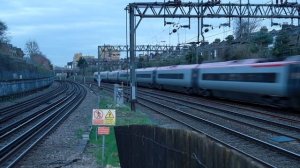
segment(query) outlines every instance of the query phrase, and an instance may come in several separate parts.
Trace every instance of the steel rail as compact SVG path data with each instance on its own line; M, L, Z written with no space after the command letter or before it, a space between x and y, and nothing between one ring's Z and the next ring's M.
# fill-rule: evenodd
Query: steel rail
M64 103L75 94L74 90L73 93L65 96L66 97L63 97L44 108L32 114L27 116L22 119L15 122L5 127L0 129L0 140L8 136L13 133L14 133L19 129L37 120L45 115L49 112L50 112Z
M50 90L52 91L46 93L33 98L28 100L23 101L13 105L5 107L0 109L0 114L3 115L8 113L12 111L17 109L17 111L20 107L29 105L34 102L43 99L41 98L45 98L54 93L56 93L61 90L62 86L60 82L60 85L56 88L54 90Z
M12 167L20 160L39 142L46 136L62 122L69 116L72 111L76 109L83 100L86 95L86 90L84 93L79 96L79 101L67 112L55 123L46 131L36 140L24 151L16 158L6 167L10 168Z
M174 103L179 103L171 99L174 99L178 101L181 101L188 104L181 104L184 106L197 110L201 111L208 114L213 115L218 117L236 122L249 126L254 127L258 129L277 134L282 135L287 135L287 134L280 132L276 130L272 130L267 128L258 126L254 124L249 123L232 118L222 115L206 110L197 107L191 106L194 105L198 105L198 103L193 102L174 97L170 97L166 95L160 95L158 96L154 94L150 93L144 94L146 93L140 93L142 94L154 97L158 99L164 100L167 101ZM236 114L234 111L232 114L232 111L228 111L230 115L233 115L238 116L242 118L251 119L249 120L257 121L256 118L248 115L244 115L239 113ZM296 135L298 136L292 135L288 135L288 136L297 140L300 141L300 134ZM285 128L286 126L288 130L291 130L295 128L296 127L287 127L285 124ZM277 126L277 128L279 123L273 124L271 123L267 120L268 121L267 124L271 124ZM223 114L224 113L227 113L227 110L222 109ZM300 133L300 128L295 130L296 131ZM265 120L262 121L260 119L260 121L262 124ZM162 97L166 97L167 99L162 98ZM192 104L193 105L187 105L190 104Z
M249 111L253 111L252 112L264 115L266 115L286 121L293 123L299 123L300 125L300 120L293 119L289 118L287 118L278 114L276 116L276 113L272 114L269 113L273 113L272 112L261 109L256 109L256 107L250 106L249 105L243 106L235 104L230 104L222 102L209 99L205 99L205 101L209 101L209 102L218 104L229 107L230 108L236 108ZM186 95L189 99L193 99L194 100L199 101L198 97L199 98L203 99L203 97L195 96L190 96ZM264 108L271 108L268 106ZM146 89L142 89L146 92L149 92L144 90ZM242 102L240 103L244 103L246 102ZM169 91L164 91L167 92ZM170 91L169 93L171 93ZM277 108L276 110L278 110Z
M67 87L63 87L58 90L55 91L57 92L52 92L37 99L33 98L35 99L28 101L24 104L13 106L14 107L7 109L11 111L7 111L4 115L1 116L0 121L1 124L10 119L16 116L21 113L21 114L27 112L27 111L39 106L51 100L61 94L68 89Z
M266 122L266 123L278 126L287 128L288 129L292 129L296 131L300 131L300 127L298 127L281 123L274 121L267 120L253 115L248 115L239 113L232 110L227 110L213 106L206 105L206 104L193 101L188 101L181 98L180 98L173 96L166 95L150 92L144 91L142 92L147 92L149 94L155 94L161 96L167 97L171 99L174 99L180 101L188 102L188 103L203 107L217 110L222 111L227 113L231 113L231 114L240 116L241 117L245 117L250 118L254 120L257 120L262 122ZM243 110L245 110L244 108ZM266 115L268 115L267 113Z
M169 109L172 111L174 111L191 118L196 119L218 128L224 130L224 131L234 135L251 142L254 143L258 144L264 147L265 148L278 152L288 157L299 160L300 158L300 154L281 148L269 143L250 136L237 131L231 129L221 125L207 120L194 115L190 114L169 106L164 105L159 102L152 101L148 99L137 96L139 97L143 100L147 102L151 102L155 104ZM238 149L224 142L223 141L211 136L204 132L194 127L187 123L185 123L178 119L157 110L154 110L153 107L149 106L138 101L138 103L151 109L162 114L171 118L190 127L191 128L206 135L231 148L233 148L240 152L269 167L276 167L276 165L271 165L268 163L264 161ZM108 89L111 90L111 88Z
M244 139L249 140L263 146L267 147L285 155L300 160L300 154L284 149L272 144L258 139L245 134L226 127L214 122L208 120L188 113L181 110L179 110L173 107L168 106L156 101L148 100L146 98L142 98L140 95L139 97L144 100L169 109L173 111L175 111L179 113L194 119L204 122L208 124L224 130L229 133L234 134Z
M19 153L19 156L14 159L10 163L8 167L12 166L22 157L38 142L46 135L51 131L50 129L52 129L57 126L57 124L61 122L64 118L80 104L86 95L86 90L81 86L77 84L73 84L76 88L80 90L78 94L68 101L68 102L51 114L46 118L45 118L33 127L32 129L28 130L13 141L8 144L4 147L0 149L0 160L1 164L6 159L10 157L17 152ZM19 152L20 148L22 148L30 142L34 136L41 133L40 131L44 131L43 136L38 138L39 139L35 140L33 144L29 145L29 148L25 149L22 153ZM45 127L49 125L52 121L56 120L56 119L60 117L60 119L55 123L56 124L51 126L49 130L45 131ZM66 113L62 113L66 110L69 109Z
M196 131L205 135L215 141L231 149L233 149L241 153L259 163L266 167L275 168L277 167L274 165L269 164L269 163L262 160L235 147L222 141L222 140L216 138L200 130L194 126L188 123L184 122L181 120L177 118L167 114L155 109L151 106L146 104L147 103L143 103L140 101L138 101L138 105L139 104L147 108L148 108L153 111L163 115L171 119L188 127ZM105 87L102 85L103 88L108 91L111 91L112 88ZM147 99L146 101L148 101ZM128 95L127 96L128 98Z

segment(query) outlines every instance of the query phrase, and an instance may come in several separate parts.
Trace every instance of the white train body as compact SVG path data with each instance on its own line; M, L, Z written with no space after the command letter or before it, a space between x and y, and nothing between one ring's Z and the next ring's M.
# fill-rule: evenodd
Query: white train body
M288 75L283 75L288 73L288 67L289 63L272 62L272 63L253 64L237 65L232 65L217 67L210 67L200 66L200 78L198 78L199 87L204 89L217 90L221 90L238 92L253 93L257 93L262 95L287 96L287 85Z
M292 56L283 61L273 62L259 62L262 60L253 59L234 61L188 65L182 65L136 69L136 79L138 85L178 91L184 91L188 93L200 94L203 96L213 96L223 98L233 99L250 102L265 104L269 104L300 109L300 56ZM109 75L104 77L109 82L124 82L130 79L125 69L121 71L106 72L102 72Z
M192 86L192 82L191 78L193 69L197 68L198 65L177 65L175 66L170 66L157 68L156 79L156 83L157 85L168 86L166 85L173 86L187 88L191 88Z

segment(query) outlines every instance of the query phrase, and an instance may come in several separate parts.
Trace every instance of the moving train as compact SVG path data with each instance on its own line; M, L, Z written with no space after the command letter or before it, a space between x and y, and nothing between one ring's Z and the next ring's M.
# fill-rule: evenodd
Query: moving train
M159 67L155 67L136 69L136 78L138 86L168 90L182 91L189 94L198 94L207 97L215 97L235 100L261 104L279 107L290 107L299 110L300 108L300 55L296 56L291 56L281 61L274 61L272 62L261 59L255 59L237 60L222 62L187 65L179 65ZM100 72L100 79L102 82L121 83L127 83L129 78L128 74L131 74L126 70L110 71ZM98 79L96 71L94 74L95 81Z

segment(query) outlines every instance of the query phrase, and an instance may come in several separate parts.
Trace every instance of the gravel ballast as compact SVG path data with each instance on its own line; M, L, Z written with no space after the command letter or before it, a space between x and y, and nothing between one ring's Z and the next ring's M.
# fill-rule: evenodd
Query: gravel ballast
M74 167L78 168L82 167L86 168L87 167L95 168L93 167L99 167L92 153L88 152L92 150L87 149L83 150L83 147L85 140L83 140L83 135L89 135L91 124L91 119L92 109L97 107L97 101L98 99L96 95L88 90L87 96L74 112L59 126L49 135L36 146L20 161L16 167Z

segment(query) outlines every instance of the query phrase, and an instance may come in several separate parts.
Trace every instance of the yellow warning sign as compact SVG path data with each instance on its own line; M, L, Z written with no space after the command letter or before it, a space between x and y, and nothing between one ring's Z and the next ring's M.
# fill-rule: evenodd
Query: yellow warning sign
M105 113L104 125L115 125L116 118L115 115L115 110L109 109L108 110L106 114Z
M115 125L116 121L116 114L115 109L93 109L92 120L92 124L95 125Z
M114 117L113 113L109 110L105 117L105 118L109 119L113 119Z

